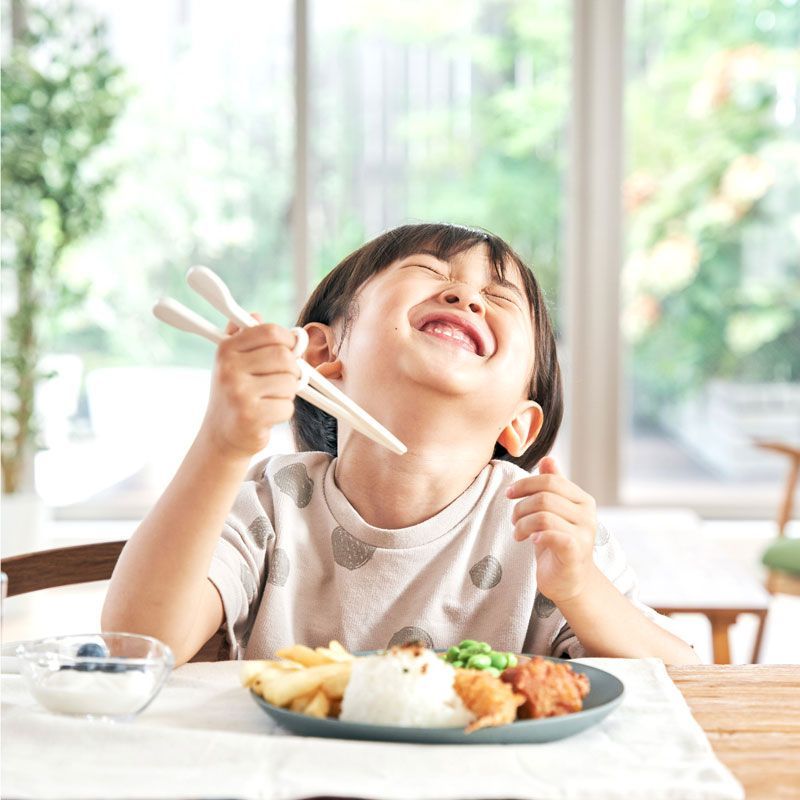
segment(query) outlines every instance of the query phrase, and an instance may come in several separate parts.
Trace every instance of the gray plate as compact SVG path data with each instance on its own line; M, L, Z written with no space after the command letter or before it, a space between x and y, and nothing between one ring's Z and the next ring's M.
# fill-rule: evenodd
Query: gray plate
M417 728L356 723L327 718L323 719L311 717L272 705L251 690L251 695L258 705L283 728L298 735L350 739L437 744L515 744L548 742L568 737L598 723L622 702L624 691L623 684L617 677L595 667L568 661L574 671L588 675L590 682L590 692L584 700L584 707L582 711L557 717L519 721L499 727L481 729L467 735L462 728ZM551 661L563 661L551 657Z

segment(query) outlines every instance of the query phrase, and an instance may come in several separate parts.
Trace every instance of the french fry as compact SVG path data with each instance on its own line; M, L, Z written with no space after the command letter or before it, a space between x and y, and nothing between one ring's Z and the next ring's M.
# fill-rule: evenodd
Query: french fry
M295 645L277 651L276 654L279 658L287 659L300 664L306 667L310 667L327 664L336 659L330 659L319 652L320 648L316 651L304 645L295 644Z
M329 716L338 717L341 710L341 702L351 674L354 657L337 640L332 640L327 647L312 648L297 644L276 651L277 660L267 660L244 662L241 672L242 683L274 705L319 718Z
M310 703L305 708L303 713L309 716L321 718L325 718L327 716L330 709L330 701L328 697L324 692L320 690L314 696Z
M319 647L314 651L326 659L326 663L339 663L351 661L354 657L345 651L341 652L331 648Z
M261 660L257 661L247 661L243 663L240 673L241 682L244 687L251 687L254 681L265 672L276 671L282 672L292 670L299 670L303 669L303 665L293 661L270 661Z
M324 680L340 671L341 667L337 664L326 664L302 670L296 670L282 672L273 670L265 671L257 678L252 687L258 693L266 700L274 705L282 707L288 705L294 698L308 693L314 690L318 690Z
M342 698L345 690L350 678L352 667L351 663L341 663L339 672L325 679L322 683L320 689L332 700Z
M297 670L301 670L306 667L302 664L295 661L282 659L274 662L274 668L280 670L284 671Z
M310 693L296 697L290 702L289 707L290 710L297 713L304 713L306 708L316 694L316 692L310 692Z
M261 674L263 667L261 666L264 662L254 661L244 661L240 671L240 679L243 686L247 687L251 687L256 678Z
M335 640L330 641L328 646L329 650L338 653L344 657L348 660L353 660L354 656L347 651L339 641Z

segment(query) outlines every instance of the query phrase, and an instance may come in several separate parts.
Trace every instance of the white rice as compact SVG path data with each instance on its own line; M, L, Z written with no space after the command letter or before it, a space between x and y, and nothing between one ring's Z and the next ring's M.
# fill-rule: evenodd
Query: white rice
M455 669L430 650L417 646L394 647L386 653L356 659L343 698L340 719L352 722L409 727L464 727L475 719L474 715L467 709L453 688Z

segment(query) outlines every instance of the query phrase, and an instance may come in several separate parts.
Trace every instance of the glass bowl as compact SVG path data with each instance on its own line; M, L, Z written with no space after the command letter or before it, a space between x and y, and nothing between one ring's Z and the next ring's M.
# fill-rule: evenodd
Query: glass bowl
M150 704L165 683L174 664L174 657L169 647L155 638L137 634L119 633L102 633L51 637L20 644L16 651L20 672L36 700L48 710L67 715L115 720L131 720Z

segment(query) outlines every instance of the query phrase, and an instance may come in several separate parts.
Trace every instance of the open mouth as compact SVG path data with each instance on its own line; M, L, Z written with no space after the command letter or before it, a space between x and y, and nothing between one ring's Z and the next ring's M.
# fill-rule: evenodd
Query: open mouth
M429 315L422 320L417 329L421 332L435 337L445 342L467 350L479 356L485 355L486 348L482 337L475 327L461 320L454 315Z

